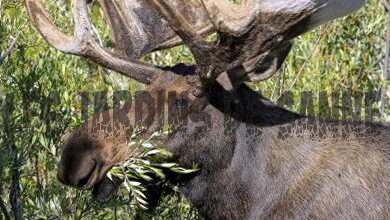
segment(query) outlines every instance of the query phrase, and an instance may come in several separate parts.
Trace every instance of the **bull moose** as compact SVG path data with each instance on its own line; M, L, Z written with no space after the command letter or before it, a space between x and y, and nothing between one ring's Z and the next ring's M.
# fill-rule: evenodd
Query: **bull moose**
M153 117L146 133L154 132L167 117L174 118L173 133L161 142L173 155L171 159L185 166L198 165L200 171L189 176L171 175L168 179L178 184L181 192L199 211L205 219L390 219L390 128L378 124L335 121L321 121L293 113L275 105L243 83L250 81L259 81L267 79L274 75L286 58L295 37L330 20L352 13L364 5L365 0L243 0L238 4L223 0L125 0L119 1L99 0L112 31L115 43L114 48L105 48L96 41L92 24L88 14L88 4L86 0L74 0L75 31L73 36L66 35L55 26L38 0L25 0L32 22L44 38L54 47L64 52L84 57L104 67L109 68L147 85L146 89L152 102L161 106L164 114ZM94 116L72 134L65 143L58 169L58 178L62 183L82 189L93 189L94 197L104 201L118 187L105 176L110 168L135 155L126 143L132 128L137 122L135 109L125 106L115 108ZM141 62L139 59L151 52L173 47L182 44L189 46L197 65L179 64L173 67L161 67ZM206 41L205 37L217 32L217 41ZM178 96L169 96L165 91L175 91ZM164 111L165 108L179 109L176 111ZM159 199L157 193L149 199ZM145 111L139 118L146 118Z

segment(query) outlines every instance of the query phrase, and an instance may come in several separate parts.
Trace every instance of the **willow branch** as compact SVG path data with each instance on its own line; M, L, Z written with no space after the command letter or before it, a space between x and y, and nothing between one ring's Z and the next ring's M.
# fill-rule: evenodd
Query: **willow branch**
M7 57L11 55L14 50L16 43L20 35L20 34L19 32L15 38L14 37L7 49L0 57L0 65L2 65L4 61Z
M384 121L385 120L387 119L386 106L386 102L387 82L389 79L389 72L390 52L390 4L385 0L380 0L380 1L385 8L387 16L387 22L386 29L387 27L386 42L386 48L385 57L383 65L383 76L384 82L381 91L381 100L380 111L381 117Z

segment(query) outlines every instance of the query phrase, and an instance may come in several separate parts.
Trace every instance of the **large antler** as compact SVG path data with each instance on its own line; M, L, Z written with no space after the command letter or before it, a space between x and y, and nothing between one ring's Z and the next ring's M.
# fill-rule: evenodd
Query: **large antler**
M254 21L259 14L259 10L261 1L257 0L242 0L240 5L234 4L228 1L224 0L202 0L203 3L210 16L210 18L214 26L220 31L224 33L228 33L232 35L237 37L241 36L247 32L250 27L254 24Z
M93 35L92 23L88 17L86 0L74 0L75 28L75 33L73 37L68 36L63 33L51 22L40 4L35 0L26 0L30 15L34 24L47 41L58 49L70 53L86 57L99 64L117 71L144 83L150 83L155 75L164 73L163 69L135 60L152 51L177 45L183 41L191 50L197 63L197 75L189 77L192 84L199 88L204 88L213 83L221 74L229 77L233 84L237 84L245 80L257 81L266 79L272 76L282 64L291 48L291 40L300 34L324 22L349 13L359 8L366 0L242 0L240 4L234 4L224 0L155 0L99 0L105 12L114 34L116 46L114 51L104 48L97 43ZM213 43L205 41L203 37L214 31L218 32L218 40Z
M146 0L167 20L171 27L191 49L197 62L197 68L199 80L203 86L210 84L222 73L229 76L234 85L244 80L250 80L255 81L268 79L276 72L283 62L291 48L291 40L300 34L329 20L352 12L362 6L365 0L246 0L242 0L240 4L234 4L224 0L201 0L205 10L208 14L216 30L219 34L219 40L214 45L204 41L201 36L192 30L172 0Z
M130 57L139 58L152 51L168 48L178 45L183 41L174 33L165 20L162 19L156 11L143 0L124 0L120 1L106 0L99 0L109 22L111 28L114 34L115 50L123 52ZM203 36L210 34L213 30L213 27L202 7L201 3L195 0L182 1L177 5L178 9L184 16L193 30Z
M182 42L169 27L164 20L159 17L156 12L141 0L126 0L122 1L100 0L100 3L106 14L115 39L115 49L111 50L100 45L95 38L92 24L89 17L86 0L74 0L74 6L73 11L75 18L75 29L73 37L65 34L55 26L38 0L26 0L27 7L32 21L35 26L44 38L52 45L63 52L85 57L107 68L112 69L143 83L149 84L155 75L161 74L165 71L158 67L137 61L137 59L152 51L170 47L180 44ZM203 10L202 6L194 0L190 0L182 3L182 12L186 12L188 21L193 29L203 36L213 31L212 26Z

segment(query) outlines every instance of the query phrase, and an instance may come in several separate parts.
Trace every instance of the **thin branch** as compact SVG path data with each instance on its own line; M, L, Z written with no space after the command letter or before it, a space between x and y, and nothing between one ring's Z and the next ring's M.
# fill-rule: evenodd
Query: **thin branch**
M11 175L12 179L11 184L11 189L9 197L13 213L14 213L15 220L19 220L23 219L23 213L21 196L20 181L20 164L19 151L15 145L14 143L11 144L12 164Z
M387 26L388 31L387 32L386 46L386 50L384 62L383 67L383 74L384 80L388 80L389 72L390 53L390 51L390 12L388 12L389 15L386 17L388 17Z
M20 31L15 38L14 37L6 51L0 56L0 65L2 65L5 59L9 56L10 56L13 51L15 47L15 45L20 35Z
M389 72L390 52L390 4L385 0L380 0L380 1L385 8L386 9L387 17L387 22L386 29L387 27L386 42L386 48L385 57L383 65L383 78L384 80L381 91L381 100L380 111L381 117L384 121L385 120L387 119L386 106L386 102L387 96L386 91L387 93L387 82L389 79Z
M297 82L299 78L300 80L302 73L303 75L303 71L311 59L315 54L320 43L323 37L329 28L330 27L330 23L328 24L327 24L323 31L321 33L318 37L315 43L315 45L313 49L310 53L308 57L306 58L304 63L301 67L298 73L293 82L289 88L280 94L283 94L288 91L292 91L291 90L295 85ZM279 99L281 96L277 98Z
M390 53L390 4L385 0L380 0L380 1L385 8L387 13L387 22L386 29L387 27L386 46L386 50L384 62L383 71L383 75L385 80L388 80L389 76L389 71Z
M20 164L19 151L15 143L15 138L14 136L15 132L13 124L10 120L4 120L2 124L7 135L6 139L8 143L6 143L9 147L9 151L11 152L12 162L12 166L10 171L11 175L11 184L9 196L9 201L11 205L11 209L14 214L14 219L19 220L23 219L23 212L21 196L20 181ZM6 98L6 107L4 110L4 118L12 118L14 109L14 97L15 96L11 95Z

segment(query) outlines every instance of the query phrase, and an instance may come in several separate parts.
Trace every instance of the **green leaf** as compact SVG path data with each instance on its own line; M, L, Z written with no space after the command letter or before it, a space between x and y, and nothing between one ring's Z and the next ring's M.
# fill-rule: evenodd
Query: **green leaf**
M141 146L145 148L154 148L154 145L150 143L142 143Z
M162 163L160 164L156 164L159 166L166 168L171 168L179 165L176 163Z
M165 177L165 175L161 169L150 167L150 168L156 175L162 179L166 178Z
M187 174L194 173L198 171L197 169L187 169L179 167L175 167L171 168L172 171L180 174Z
M133 186L139 186L142 184L140 182L132 181L128 181L129 184Z
M151 150L146 153L145 156L150 156L158 154L161 154L161 150L159 149L153 149L155 150Z

